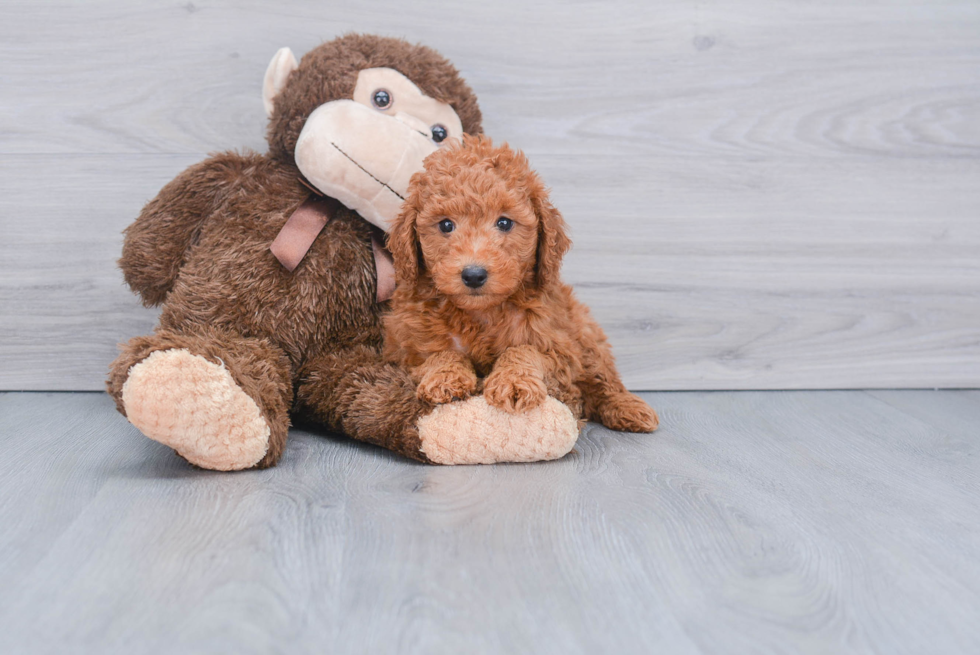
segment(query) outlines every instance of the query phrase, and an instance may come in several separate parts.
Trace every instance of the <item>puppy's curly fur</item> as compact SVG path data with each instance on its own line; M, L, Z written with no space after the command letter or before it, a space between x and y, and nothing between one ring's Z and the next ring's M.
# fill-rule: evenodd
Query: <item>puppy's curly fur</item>
M657 415L644 401L627 391L618 375L606 335L559 277L561 259L571 245L562 216L551 204L545 187L522 153L506 146L495 147L487 137L468 136L460 143L446 146L426 158L424 169L413 176L405 206L389 232L388 245L393 255L398 283L385 324L385 357L411 368L420 400L437 404L468 396L481 390L489 404L514 413L534 408L551 395L566 404L579 417L598 421L611 429L651 433L658 425ZM472 271L485 271L485 280L474 279ZM469 285L464 278L464 269L470 269Z

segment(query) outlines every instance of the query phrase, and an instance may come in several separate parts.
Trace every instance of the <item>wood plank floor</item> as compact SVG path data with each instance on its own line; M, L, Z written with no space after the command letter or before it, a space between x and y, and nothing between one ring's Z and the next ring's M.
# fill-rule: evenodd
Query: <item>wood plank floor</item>
M980 641L980 391L826 392L702 392L645 394L662 413L662 429L655 436L617 435L590 424L569 457L543 464L447 468L422 466L344 439L294 430L283 463L273 470L226 474L195 470L124 422L103 394L8 393L0 395L0 439L8 454L0 463L0 653L153 653L157 652L312 653L977 653Z

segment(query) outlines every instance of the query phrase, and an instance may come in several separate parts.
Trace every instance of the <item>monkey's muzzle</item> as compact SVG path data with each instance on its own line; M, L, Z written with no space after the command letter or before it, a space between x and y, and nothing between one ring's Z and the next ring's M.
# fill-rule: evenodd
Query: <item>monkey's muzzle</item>
M338 100L321 105L309 116L298 139L294 159L305 178L324 194L335 198L373 224L386 231L400 210L412 175L423 168L423 159L438 148L424 123L406 115L385 115L352 100Z

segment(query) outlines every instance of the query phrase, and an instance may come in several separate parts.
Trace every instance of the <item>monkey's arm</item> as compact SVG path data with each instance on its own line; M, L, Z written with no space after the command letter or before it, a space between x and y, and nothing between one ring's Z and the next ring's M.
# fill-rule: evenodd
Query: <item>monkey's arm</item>
M136 221L126 229L122 256L119 263L127 283L142 299L143 305L152 306L160 304L172 288L184 260L185 254L196 238L200 228L256 156L251 157L229 152L216 155L188 168L169 183L144 207Z
M418 399L415 385L407 368L383 360L376 349L361 345L336 349L312 359L303 366L297 391L297 407L304 414L355 439L378 445L423 462L443 464L470 464L504 462L525 462L555 459L569 453L580 431L572 412L555 398L547 398L541 406L531 412L515 414L493 408L480 396L432 407Z

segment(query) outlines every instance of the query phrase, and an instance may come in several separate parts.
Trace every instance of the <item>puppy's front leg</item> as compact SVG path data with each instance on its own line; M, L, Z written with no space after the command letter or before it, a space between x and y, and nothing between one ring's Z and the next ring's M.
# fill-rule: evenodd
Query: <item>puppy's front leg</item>
M484 388L484 397L490 405L515 413L526 411L536 408L546 400L548 392L544 377L546 366L544 355L531 346L523 345L509 348L498 358L490 375L486 378Z
M473 394L477 385L477 377L471 360L464 354L454 351L440 351L429 356L423 364L414 369L413 376L418 384L416 394L419 400L432 404L444 404L456 399L464 399Z

